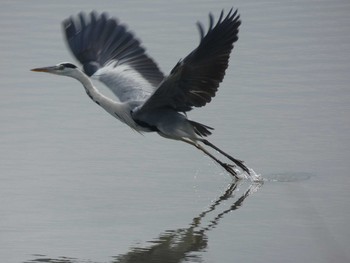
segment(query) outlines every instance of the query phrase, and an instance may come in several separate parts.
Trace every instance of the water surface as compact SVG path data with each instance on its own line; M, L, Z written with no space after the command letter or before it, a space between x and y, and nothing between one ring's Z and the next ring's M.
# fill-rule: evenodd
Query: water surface
M3 1L0 13L0 69L2 99L0 105L0 199L0 262L282 262L348 262L350 258L349 200L350 114L350 59L350 1L344 1L236 1L180 1L106 1L97 3L93 1ZM217 16L222 8L229 9L232 5L238 6L242 19L240 38L234 50L226 76L213 103L189 113L190 118L216 128L210 140L246 163L267 179L262 186L245 182L234 185L230 176L195 149L181 143L164 139L152 134L141 136L111 117L89 100L79 83L71 79L29 72L30 68L55 64L64 61L74 61L66 47L61 33L60 24L63 19L82 10L107 11L129 25L164 72L169 72L175 64L197 45L199 37L194 23L199 20L207 25L209 10Z

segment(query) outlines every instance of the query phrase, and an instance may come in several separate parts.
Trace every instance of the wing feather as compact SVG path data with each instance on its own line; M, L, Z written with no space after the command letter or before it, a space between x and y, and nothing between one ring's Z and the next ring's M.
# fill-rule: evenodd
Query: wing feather
M172 70L169 76L165 78L159 87L139 109L140 112L165 107L170 107L179 112L185 112L190 110L194 107L200 107L210 102L215 95L220 84L224 77L231 51L232 51L234 42L238 41L238 35L239 27L241 23L239 15L231 9L225 17L223 11L221 13L217 23L214 26L214 18L212 14L209 14L209 27L207 32L204 36L204 27L199 23L197 23L200 35L200 45L194 50L184 59L179 61Z
M126 27L113 18L109 18L106 13L99 14L95 12L88 14L82 12L75 16L71 16L62 22L63 28L67 41L69 47L76 58L82 63L85 73L89 76L95 76L106 85L118 96L121 101L143 97L145 93L149 94L157 87L164 78L164 76L153 59L146 55L145 50L140 44L140 41L136 39L132 33L128 31Z

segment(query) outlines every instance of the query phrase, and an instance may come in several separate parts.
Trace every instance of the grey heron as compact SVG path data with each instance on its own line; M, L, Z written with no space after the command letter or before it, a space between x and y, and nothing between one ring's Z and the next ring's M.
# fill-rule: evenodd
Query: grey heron
M206 33L201 23L197 23L200 35L200 44L188 55L179 61L167 76L162 73L152 58L147 55L139 40L122 24L117 19L109 17L106 13L99 14L94 11L88 14L81 12L64 20L62 24L66 39L69 47L75 57L83 66L82 70L71 63L61 63L54 66L31 69L36 72L44 72L71 77L81 82L88 96L97 104L113 116L139 132L155 132L166 138L182 141L194 146L206 154L233 176L238 178L237 167L241 169L242 174L250 176L250 169L240 160L234 158L204 138L210 135L213 128L189 119L186 113L195 107L202 107L211 101L224 77L228 64L230 54L238 37L239 27L241 23L239 14L231 9L226 16L222 10L220 16L215 24L213 14L209 13L209 27ZM118 99L111 99L100 92L93 84L91 78L95 78L102 82L115 94ZM223 162L207 150L204 145L209 146L230 160L230 164Z

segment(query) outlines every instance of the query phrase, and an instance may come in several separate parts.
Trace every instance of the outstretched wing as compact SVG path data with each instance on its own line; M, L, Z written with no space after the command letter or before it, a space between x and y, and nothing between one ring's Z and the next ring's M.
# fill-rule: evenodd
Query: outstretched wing
M145 54L145 49L139 45L140 43L126 27L113 18L109 18L106 13L98 14L95 11L88 14L82 12L77 15L64 20L62 24L69 47L76 58L82 63L84 71L87 75L96 77L110 88L117 96L122 101L133 99L134 101L138 97L143 97L144 93L151 93L159 84L163 80L164 76L154 61Z
M139 113L148 111L156 108L169 107L181 112L185 112L190 110L194 107L200 107L210 102L215 95L221 81L223 80L231 51L233 48L233 43L238 40L238 33L241 22L237 13L237 9L234 13L231 8L229 13L224 17L223 10L218 21L214 26L214 19L212 14L209 15L209 28L205 36L203 26L199 23L197 23L200 32L201 40L199 46L173 68L169 76L165 78L159 87L143 105L139 110Z

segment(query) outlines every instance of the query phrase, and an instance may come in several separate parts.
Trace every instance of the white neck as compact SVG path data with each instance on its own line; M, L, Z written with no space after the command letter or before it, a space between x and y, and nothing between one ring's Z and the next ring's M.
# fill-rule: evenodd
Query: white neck
M77 69L71 76L81 82L85 89L88 96L97 104L103 108L109 113L113 116L117 118L128 125L135 130L136 125L132 118L130 113L131 109L127 103L121 103L111 99L107 97L98 90L93 84L89 77L81 71Z

